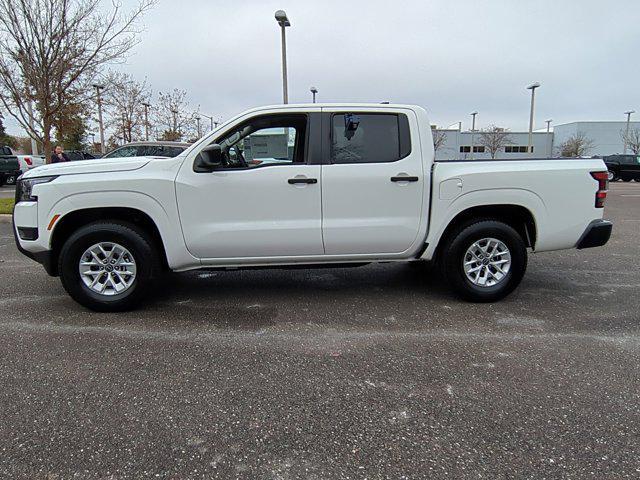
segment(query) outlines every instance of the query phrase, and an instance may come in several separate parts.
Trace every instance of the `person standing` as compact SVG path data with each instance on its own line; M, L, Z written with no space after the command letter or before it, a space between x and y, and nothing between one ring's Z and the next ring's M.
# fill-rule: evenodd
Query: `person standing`
M55 148L54 152L51 157L51 163L69 162L69 159L64 152L63 147L59 145L58 144Z

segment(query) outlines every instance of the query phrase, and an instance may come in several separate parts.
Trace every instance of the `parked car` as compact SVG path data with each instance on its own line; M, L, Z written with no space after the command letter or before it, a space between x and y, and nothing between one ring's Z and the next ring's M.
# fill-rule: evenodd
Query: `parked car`
M13 157L17 158L19 166L18 170L7 175L4 180L6 184L13 185L16 183L16 179L20 174L38 166L45 164L44 156L38 155L21 155L15 154L11 148L7 146L2 147L2 155Z
M106 154L101 158L121 158L130 157L151 156L174 157L179 155L192 144L187 143L163 141L145 141L143 142L133 142L117 148Z
M607 167L609 181L613 181L622 180L626 182L633 180L640 181L640 155L619 155L611 155L603 157L603 159Z
M17 178L22 172L18 158L9 147L5 146L0 148L0 186L7 184L14 184Z
M68 157L70 161L74 161L94 159L98 157L90 153L84 151L76 150L72 150L70 151L65 151L66 156Z
M435 161L430 124L425 110L418 106L355 104L266 106L245 112L204 137L178 157L162 159L139 157L115 161L49 165L27 172L18 183L13 221L19 251L43 264L49 275L59 275L66 291L81 304L94 310L114 311L132 308L163 270L178 271L205 268L225 269L300 266L350 266L372 262L435 261L454 291L469 301L498 301L517 287L527 269L527 247L536 252L602 246L608 241L613 225L602 218L608 183L606 166L601 159L520 159L512 161ZM271 140L246 142L248 137L283 128L287 135L272 135ZM290 143L294 144L291 160L282 161ZM244 146L252 144L250 155Z

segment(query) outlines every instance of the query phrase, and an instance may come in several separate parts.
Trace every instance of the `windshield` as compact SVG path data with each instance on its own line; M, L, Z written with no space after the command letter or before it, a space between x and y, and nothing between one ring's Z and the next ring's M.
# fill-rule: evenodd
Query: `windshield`
M138 151L137 147L133 146L124 146L119 148L118 148L107 154L102 158L116 158L129 157L133 157L138 155Z
M122 158L140 156L152 156L175 157L184 151L186 147L178 146L154 145L132 145L126 146L127 145L120 147L105 155L103 158Z

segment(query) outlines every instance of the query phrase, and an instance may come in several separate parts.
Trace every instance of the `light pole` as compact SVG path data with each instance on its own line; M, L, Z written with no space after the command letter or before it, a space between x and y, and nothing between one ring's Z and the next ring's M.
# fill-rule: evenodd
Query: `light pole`
M178 111L174 109L175 110L171 110L171 111L173 115L173 131L177 136L177 119Z
M123 124L122 122L123 128L123 145L127 143L127 134L126 123L127 123L125 114L123 112L122 118Z
M310 91L312 94L313 99L312 101L315 105L316 101L316 96L318 92L317 88L314 86L313 85L310 89Z
M201 115L209 119L210 119L211 129L213 132L214 128L214 124L216 128L219 122L220 121L214 120L214 116L210 116L203 113L201 113Z
M104 129L102 115L102 111L100 91L105 88L104 85L96 84L91 85L96 89L97 97L98 114L99 126L100 137L101 147L101 152L102 154L106 153L104 137Z
M149 132L148 113L148 109L152 106L148 103L142 103L142 104L144 108L145 128L145 140L148 141L149 139Z
M286 48L286 37L285 28L291 25L289 20L286 14L283 10L279 10L275 12L275 18L281 29L282 58L283 89L283 103L286 104L288 103L288 92L287 71Z
M532 138L534 115L535 89L541 86L540 82L536 82L526 87L526 88L531 90L531 101L530 114L529 125L528 142L528 146L527 151L530 155L533 153L532 144Z
M33 101L29 100L27 104L27 110L29 118L29 126L30 128L29 135L31 143L31 151L32 155L38 155L37 143L34 137L33 131L35 130L34 125L33 105Z
M470 114L472 117L471 139L470 157L473 161L474 155L474 143L475 129L476 117L478 113L479 112L475 111Z
M627 152L628 140L629 133L630 121L631 114L635 113L635 111L631 110L629 111L624 112L627 116L626 127L626 131L624 141L624 154L628 153Z
M197 132L198 138L201 138L201 134L200 123L201 117L198 115L196 115L195 118L197 125Z
M547 140L546 140L549 146L549 150L548 155L550 157L552 156L553 148L553 139L550 140L549 137L550 129L550 125L552 121L552 119L548 119L544 121L546 124Z

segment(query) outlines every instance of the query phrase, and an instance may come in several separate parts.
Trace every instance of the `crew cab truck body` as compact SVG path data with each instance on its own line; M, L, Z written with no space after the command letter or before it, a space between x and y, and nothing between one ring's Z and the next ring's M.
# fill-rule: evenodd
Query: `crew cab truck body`
M602 219L607 186L607 171L601 159L435 162L432 136L426 112L417 106L356 104L312 104L256 108L231 119L173 159L145 157L83 161L45 166L26 173L17 184L13 226L20 251L43 264L50 275L59 275L66 290L75 300L92 309L111 311L132 308L162 270L183 271L193 269L402 262L437 261L456 293L472 301L492 301L504 297L518 285L526 269L528 247L537 252L604 245L613 226Z

